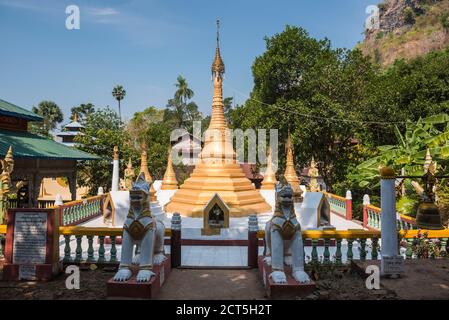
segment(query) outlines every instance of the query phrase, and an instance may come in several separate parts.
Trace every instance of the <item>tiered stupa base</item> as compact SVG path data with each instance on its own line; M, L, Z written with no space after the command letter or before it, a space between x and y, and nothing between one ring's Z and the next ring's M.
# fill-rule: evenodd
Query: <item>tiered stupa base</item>
M207 164L203 162L199 162L191 175L174 195L171 200L165 207L165 211L170 213L177 212L184 216L203 218L203 209L216 192L222 199L230 209L230 217L242 217L254 214L266 213L271 211L271 207L246 177L239 165L237 163L223 164Z

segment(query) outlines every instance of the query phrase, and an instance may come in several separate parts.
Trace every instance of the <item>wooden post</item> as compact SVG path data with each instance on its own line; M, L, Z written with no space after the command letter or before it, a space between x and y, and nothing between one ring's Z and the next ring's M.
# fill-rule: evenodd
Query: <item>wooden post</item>
M182 253L181 248L182 247L181 242L181 217L179 213L174 213L171 220L171 239L170 244L171 266L173 268L178 268L181 264Z
M350 190L347 190L346 195L346 220L352 220L352 195Z
M257 268L258 266L258 240L257 236L258 228L258 220L256 215L250 215L248 221L248 266L251 268Z
M368 225L368 205L370 205L370 198L368 194L365 194L363 197L363 227L365 227L365 229Z

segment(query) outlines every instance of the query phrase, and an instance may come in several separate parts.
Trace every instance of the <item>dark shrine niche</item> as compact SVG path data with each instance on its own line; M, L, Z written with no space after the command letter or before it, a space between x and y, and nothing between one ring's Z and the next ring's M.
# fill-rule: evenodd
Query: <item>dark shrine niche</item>
M208 213L208 217L209 225L212 228L223 228L224 226L224 212L217 203L212 208Z

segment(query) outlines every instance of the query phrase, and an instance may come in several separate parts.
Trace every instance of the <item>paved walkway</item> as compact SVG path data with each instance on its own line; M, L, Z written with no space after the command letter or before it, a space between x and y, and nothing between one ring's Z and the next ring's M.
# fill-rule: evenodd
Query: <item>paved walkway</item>
M177 300L181 299L194 300L201 300L205 299L216 300L226 299L241 300L265 299L263 285L258 273L258 269L238 270L212 270L172 269L170 276L158 295L157 298L163 300L170 299Z

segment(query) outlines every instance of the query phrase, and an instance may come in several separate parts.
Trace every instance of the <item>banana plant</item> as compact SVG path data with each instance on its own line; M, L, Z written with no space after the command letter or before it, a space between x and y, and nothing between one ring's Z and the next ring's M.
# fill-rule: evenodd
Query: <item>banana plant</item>
M351 180L357 183L363 188L374 188L379 186L379 168L382 166L391 166L399 173L403 169L406 175L412 175L414 176L423 174L423 167L427 150L429 150L433 160L437 162L439 172L444 171L449 163L449 115L445 114L439 114L422 119L421 118L416 122L407 122L404 134L402 134L397 126L395 128L395 134L397 141L397 145L386 145L377 147L378 156L369 159L358 165L356 169L356 173L350 176Z

